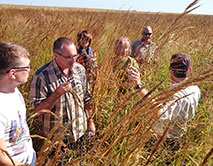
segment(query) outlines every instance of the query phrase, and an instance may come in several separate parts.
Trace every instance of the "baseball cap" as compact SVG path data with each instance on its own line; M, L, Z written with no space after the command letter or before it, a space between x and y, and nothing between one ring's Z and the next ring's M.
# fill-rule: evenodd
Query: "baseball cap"
M190 65L190 57L186 54L182 53L179 53L172 55L170 62L170 68L172 71L175 77L179 78L183 78L187 77L189 71Z

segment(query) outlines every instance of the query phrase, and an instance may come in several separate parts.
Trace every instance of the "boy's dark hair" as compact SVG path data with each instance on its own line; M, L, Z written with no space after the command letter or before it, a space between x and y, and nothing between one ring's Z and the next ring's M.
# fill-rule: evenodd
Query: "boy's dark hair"
M171 58L170 63L170 68L172 71L175 77L180 78L184 78L188 76L188 74L190 66L190 58L187 54L181 53L176 53L178 54L174 54Z
M19 58L22 57L30 57L28 50L21 46L13 43L5 42L0 42L0 74L4 74L13 67L18 65L19 63Z

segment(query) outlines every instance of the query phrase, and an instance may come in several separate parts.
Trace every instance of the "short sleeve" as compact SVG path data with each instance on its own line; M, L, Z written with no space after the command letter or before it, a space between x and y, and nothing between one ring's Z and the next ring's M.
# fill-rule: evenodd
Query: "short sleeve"
M4 138L5 136L5 130L7 122L7 118L1 113L0 114L0 138Z
M36 75L35 76L34 74L33 79L31 83L30 92L30 100L32 104L33 109L34 108L38 106L42 101L46 99L48 94L47 95L48 91L46 85L45 87L45 82L40 78Z

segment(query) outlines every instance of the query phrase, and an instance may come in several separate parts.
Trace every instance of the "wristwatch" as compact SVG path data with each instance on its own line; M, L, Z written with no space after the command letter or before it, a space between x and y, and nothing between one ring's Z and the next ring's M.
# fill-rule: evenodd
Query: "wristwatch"
M138 85L134 88L136 89L138 89L142 88L143 84L141 83L137 84Z

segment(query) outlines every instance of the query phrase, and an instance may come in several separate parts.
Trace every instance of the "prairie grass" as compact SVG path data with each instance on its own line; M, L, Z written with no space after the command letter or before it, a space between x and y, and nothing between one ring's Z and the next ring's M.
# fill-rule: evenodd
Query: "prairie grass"
M65 36L70 38L75 42L78 31L82 29L87 29L93 36L92 47L96 52L98 60L98 69L97 80L94 91L94 114L97 131L96 136L90 138L88 152L77 155L77 151L68 151L65 158L69 160L65 165L160 165L165 165L165 161L170 161L172 165L213 165L212 151L213 139L213 120L212 107L213 99L212 94L213 86L213 30L213 15L193 15L187 14L196 7L195 3L182 14L169 14L122 11L95 10L64 8L56 8L0 5L0 40L3 41L13 42L22 45L28 49L32 56L31 61L33 68L28 83L19 87L26 101L31 132L38 159L37 158L38 165L55 165L61 159L63 154L57 154L51 159L47 160L47 155L51 152L53 145L59 150L66 127L59 124L52 131L47 138L42 137L40 118L34 114L29 101L29 91L31 79L34 72L44 64L53 59L52 50L52 44L58 37ZM177 91L191 84L196 84L200 87L202 95L197 109L195 118L188 124L188 128L183 138L184 144L182 148L171 155L162 145L166 132L150 152L143 147L153 134L152 127L158 119L157 111L162 107L158 105L164 103ZM127 36L131 41L136 40L141 38L141 32L144 25L150 25L153 29L153 39L157 44L159 49L157 56L159 61L147 65L140 68L143 83L149 91L148 95L141 98L137 91L130 91L124 94L119 93L119 87L120 81L112 71L113 67L111 62L114 56L114 44L116 39L123 35ZM170 82L168 69L169 61L171 55L178 52L184 52L190 55L192 62L192 72L188 81L181 86L172 91L167 87ZM54 131L59 127L62 129L59 135L53 136ZM133 86L130 82L128 86Z

